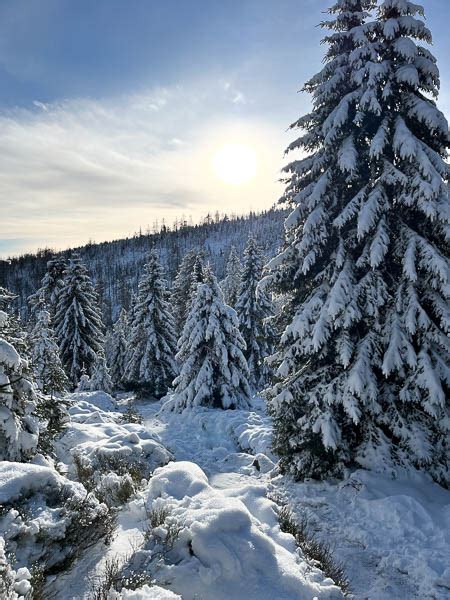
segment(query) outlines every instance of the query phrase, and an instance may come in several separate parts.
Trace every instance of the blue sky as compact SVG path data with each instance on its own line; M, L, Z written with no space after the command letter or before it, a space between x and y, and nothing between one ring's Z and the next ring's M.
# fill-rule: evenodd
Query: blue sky
M125 235L163 218L170 222L177 215L192 215L195 221L210 210L244 211L270 207L281 191L277 180L283 161L283 150L292 137L285 127L307 108L308 98L296 93L305 79L319 70L324 49L319 44L322 32L316 26L331 0L46 0L0 0L0 191L5 212L0 225L1 255L48 246L60 248L94 239L99 241ZM210 164L215 150L228 143L239 143L254 149L258 163L257 176L244 186L230 186L214 177ZM430 0L424 2L442 77L441 108L450 108L450 35L450 1Z

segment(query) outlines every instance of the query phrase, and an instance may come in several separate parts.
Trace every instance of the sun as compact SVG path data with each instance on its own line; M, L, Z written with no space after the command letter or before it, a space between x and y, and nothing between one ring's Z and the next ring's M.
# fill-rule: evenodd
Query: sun
M257 160L255 152L248 146L241 144L226 144L217 150L213 156L212 161L212 166L215 174L224 182L231 185L241 185L247 183L255 177L257 170Z

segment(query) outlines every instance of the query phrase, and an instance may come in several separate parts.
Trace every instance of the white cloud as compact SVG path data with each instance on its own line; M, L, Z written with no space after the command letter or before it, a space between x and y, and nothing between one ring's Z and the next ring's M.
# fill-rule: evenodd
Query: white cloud
M49 245L58 248L81 243L91 238L99 241L129 234L157 219L170 221L177 215L191 215L195 220L209 211L245 212L250 209L267 208L277 199L280 191L277 181L284 145L283 132L270 123L253 118L235 106L244 102L244 95L231 85L225 86L219 82L154 90L144 94L95 101L88 99L70 100L54 104L34 103L33 109L13 111L0 116L0 194L2 198L2 215L0 233L2 239L24 239L23 248ZM215 178L210 165L210 157L223 143L244 143L254 147L258 157L258 176L254 181L240 188L227 187Z

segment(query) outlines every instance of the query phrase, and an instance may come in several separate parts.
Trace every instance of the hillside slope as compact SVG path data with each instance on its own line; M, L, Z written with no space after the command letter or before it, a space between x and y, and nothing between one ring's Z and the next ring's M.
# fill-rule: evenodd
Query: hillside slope
M235 245L241 256L249 234L256 235L268 258L274 255L282 240L285 211L273 209L259 214L252 213L244 217L214 219L206 219L201 225L185 225L174 229L164 228L158 233L136 235L130 238L96 244L91 243L76 249L89 268L101 298L105 322L109 324L115 319L121 307L129 308L132 293L137 287L138 279L143 267L146 255L151 248L156 248L159 252L171 283L182 258L191 248L203 249L206 258L212 265L219 279L223 277L226 263L231 246ZM54 254L69 256L72 249L55 253L50 250L44 250L34 254L28 254L0 262L0 285L8 288L18 295L17 306L23 319L28 317L27 297L39 287L40 281L46 269L46 263Z

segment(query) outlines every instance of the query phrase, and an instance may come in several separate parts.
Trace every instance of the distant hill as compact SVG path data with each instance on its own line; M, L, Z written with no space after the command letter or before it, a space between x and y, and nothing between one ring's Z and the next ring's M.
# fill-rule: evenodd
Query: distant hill
M156 248L166 269L168 281L172 282L179 264L185 253L193 248L203 249L207 261L211 263L218 278L222 280L230 248L234 245L241 256L249 234L255 234L268 258L274 255L282 242L285 211L273 209L262 213L252 213L244 217L206 218L201 225L183 225L171 229L164 227L158 233L144 234L137 234L132 237L109 242L91 243L77 248L55 253L50 250L46 250L11 258L9 261L0 261L0 286L6 287L18 295L17 307L23 320L28 317L27 297L38 288L46 269L46 262L54 256L69 256L75 249L88 266L101 298L105 321L108 325L115 319L121 307L129 308L132 293L137 289L138 280L146 255L151 248Z

